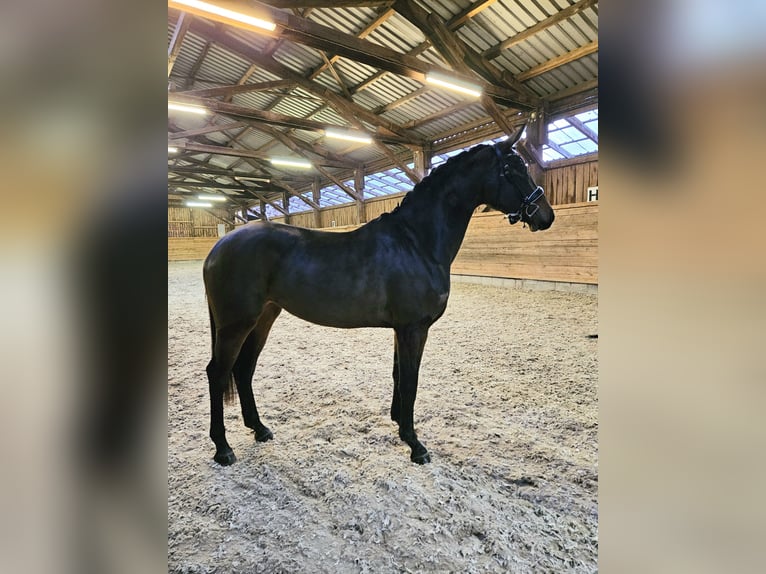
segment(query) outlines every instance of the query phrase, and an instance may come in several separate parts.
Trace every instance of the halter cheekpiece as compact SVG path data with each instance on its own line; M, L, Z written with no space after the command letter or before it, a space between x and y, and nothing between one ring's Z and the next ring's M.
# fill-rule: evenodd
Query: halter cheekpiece
M507 214L508 219L510 224L514 224L522 220L522 215L526 215L527 219L531 217L539 210L539 206L535 202L544 195L544 191L542 187L538 185L535 189L526 196L522 198L521 203L517 212L512 212ZM497 144L493 146L500 164L500 176L505 178L508 182L512 184L510 169L503 156Z

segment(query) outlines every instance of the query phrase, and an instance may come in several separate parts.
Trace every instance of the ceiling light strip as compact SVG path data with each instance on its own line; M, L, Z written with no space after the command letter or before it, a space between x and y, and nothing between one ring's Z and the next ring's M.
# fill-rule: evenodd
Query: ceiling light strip
M168 102L168 110L170 110L204 115L208 113L207 109L203 107L172 102Z
M308 169L312 167L312 164L306 160L283 158L271 158L270 161L273 165L278 166L294 167L304 169Z
M477 98L482 95L482 90L481 86L450 77L434 72L429 72L426 76L426 83L444 88Z
M221 22L228 23L234 22L251 26L255 28L272 32L276 29L276 24L272 22L249 14L245 14L240 11L230 9L226 7L227 5L240 10L248 7L242 5L242 2L220 1L213 3L196 0L168 0L169 7L189 12Z

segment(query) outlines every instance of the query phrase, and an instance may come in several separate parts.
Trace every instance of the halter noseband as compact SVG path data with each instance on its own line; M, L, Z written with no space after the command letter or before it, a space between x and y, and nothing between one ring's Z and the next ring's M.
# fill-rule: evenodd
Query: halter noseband
M522 198L521 203L517 212L512 212L507 214L508 218L510 224L514 224L522 220L522 215L526 215L527 219L531 217L539 210L539 206L535 202L544 195L544 191L542 187L538 185L535 189L526 196ZM509 183L513 184L511 177L509 166L505 162L502 153L496 144L494 148L500 164L500 176L505 178Z

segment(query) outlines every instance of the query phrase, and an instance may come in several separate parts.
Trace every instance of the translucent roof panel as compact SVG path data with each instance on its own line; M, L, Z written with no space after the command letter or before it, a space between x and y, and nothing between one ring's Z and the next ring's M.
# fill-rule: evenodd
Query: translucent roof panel
M556 120L548 125L548 136L550 145L543 145L543 158L545 162L598 152L598 143L576 126L580 125L598 135L598 108L574 115L571 123L565 118Z

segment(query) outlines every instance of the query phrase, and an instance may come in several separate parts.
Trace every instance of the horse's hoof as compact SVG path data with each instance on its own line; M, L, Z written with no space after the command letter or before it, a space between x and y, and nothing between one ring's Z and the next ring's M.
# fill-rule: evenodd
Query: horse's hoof
M430 453L426 452L418 453L419 454L411 453L411 461L417 464L423 464L430 463L431 461Z
M265 425L262 429L255 431L255 438L257 442L265 442L273 439L273 434Z
M216 453L214 457L213 457L216 462L223 466L228 466L232 464L236 461L236 457L233 450L229 449L229 450L222 453Z

